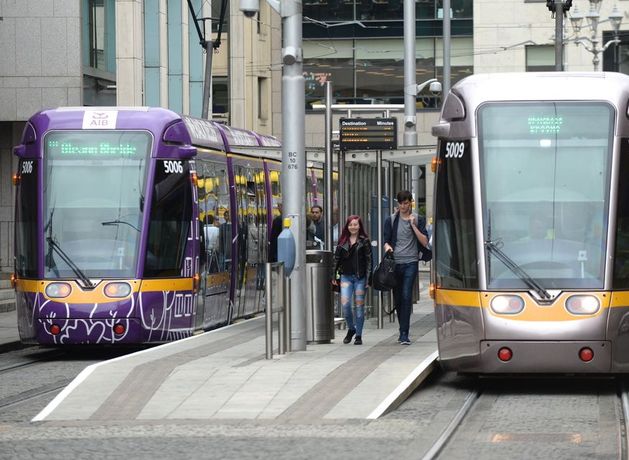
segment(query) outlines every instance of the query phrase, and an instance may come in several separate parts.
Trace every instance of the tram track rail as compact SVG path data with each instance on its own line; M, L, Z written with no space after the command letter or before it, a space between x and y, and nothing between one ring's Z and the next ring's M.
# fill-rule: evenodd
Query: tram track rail
M87 366L134 351L136 348L114 349L90 348L83 349L73 348L44 348L36 346L0 353L0 421L17 421L30 418L41 409L41 405L46 404L73 381L76 376Z
M468 394L462 406L432 446L421 459L424 460L432 460L438 457L438 456L449 441L454 435L457 429L462 423L473 406L478 400L483 390L477 389Z
M30 359L4 366L0 365L0 375L9 372L14 371L18 369L22 369L27 367L36 365L40 363L49 361L49 360L61 357L66 354L62 351L57 350L53 350L48 352L44 352L45 356L41 356L37 358Z
M469 420L473 423L473 417L478 417L479 415L475 408L482 411L482 405L487 410L486 404L477 406L486 390L480 382L475 387L469 390L460 403L460 407L420 459L425 460L431 460L442 458L452 447L460 450L460 441L466 437L464 425ZM617 449L617 459L622 460L629 460L629 389L625 380L618 378L616 392L607 393L607 397L611 397L611 401L616 400L615 409ZM463 438L457 438L460 431ZM523 435L520 440L525 439L526 435ZM514 438L518 439L517 432ZM507 391L504 396L509 396ZM546 442L548 437L542 441ZM486 438L488 433L484 433ZM469 433L467 433L468 438L469 442ZM495 396L495 392L491 392Z
M59 392L69 384L73 379L65 379L60 381L59 381L36 388L30 389L26 391L0 399L0 413L4 412L8 409L12 409L18 405L27 403L40 397Z
M629 393L625 382L623 381L619 386L619 395L622 412L622 419L620 422L620 443L619 449L620 453L619 458L622 460L629 460Z

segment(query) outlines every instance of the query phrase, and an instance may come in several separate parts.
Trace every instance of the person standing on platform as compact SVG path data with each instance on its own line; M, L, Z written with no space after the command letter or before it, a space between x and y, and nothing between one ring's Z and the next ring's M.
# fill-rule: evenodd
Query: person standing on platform
M313 205L311 208L311 219L315 229L314 234L315 237L322 241L325 241L325 234L323 214L323 208L319 205Z
M371 243L359 215L350 215L347 220L342 230L334 256L335 264L333 284L340 284L341 305L348 329L347 334L343 341L346 344L350 343L355 334L354 345L362 345L362 337L364 321L364 308L365 296L372 270ZM352 298L354 298L354 308L352 308Z
M272 224L269 239L269 247L268 262L277 262L277 241L280 233L282 232L283 228L282 203L277 203L277 214L272 221Z
M399 337L398 342L404 345L411 345L409 336L410 322L413 306L412 289L418 273L419 252L422 246L428 246L428 238L425 223L425 217L412 213L412 205L413 199L410 191L400 191L397 195L398 209L394 214L386 218L384 224L384 248L385 252L393 251L394 258L396 263L396 273L398 280L398 284L393 291L399 326Z

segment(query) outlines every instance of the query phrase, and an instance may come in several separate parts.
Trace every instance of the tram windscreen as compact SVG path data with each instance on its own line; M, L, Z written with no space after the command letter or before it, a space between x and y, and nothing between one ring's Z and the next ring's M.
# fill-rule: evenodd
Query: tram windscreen
M147 131L103 131L57 131L47 134L44 140L44 160L45 164L44 187L44 260L46 278L77 277L77 269L88 277L135 277L144 206L144 195L145 171L152 144L152 136Z
M546 289L590 289L603 287L607 228L607 217L614 118L614 110L609 104L598 102L538 102L534 103L504 103L486 104L479 109L479 149L481 172L484 240L493 242L509 258ZM486 254L488 288L527 288L522 279L491 252Z

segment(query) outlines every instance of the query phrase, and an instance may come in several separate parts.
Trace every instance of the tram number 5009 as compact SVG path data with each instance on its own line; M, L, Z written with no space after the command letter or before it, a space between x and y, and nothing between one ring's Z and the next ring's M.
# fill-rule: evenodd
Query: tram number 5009
M445 146L445 158L462 158L465 152L465 142L447 142Z

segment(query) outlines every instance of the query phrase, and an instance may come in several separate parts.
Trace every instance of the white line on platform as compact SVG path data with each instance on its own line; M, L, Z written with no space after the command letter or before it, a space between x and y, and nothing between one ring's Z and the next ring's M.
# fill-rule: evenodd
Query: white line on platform
M159 348L171 346L175 345L179 345L184 342L195 339L203 335L226 330L241 322L238 322L209 331L202 334L196 335L143 350L123 356L93 364L87 367L67 386L39 413L31 420L33 422L42 421L63 402L63 400L71 394L73 390L86 380L92 372L102 365L120 361L132 357L136 357L141 354L150 352ZM250 319L248 321L264 318L264 314Z
M375 419L385 414L386 412L402 403L408 396L408 392L414 390L430 373L438 357L438 351L434 351L407 376L377 407L367 417L367 419Z

